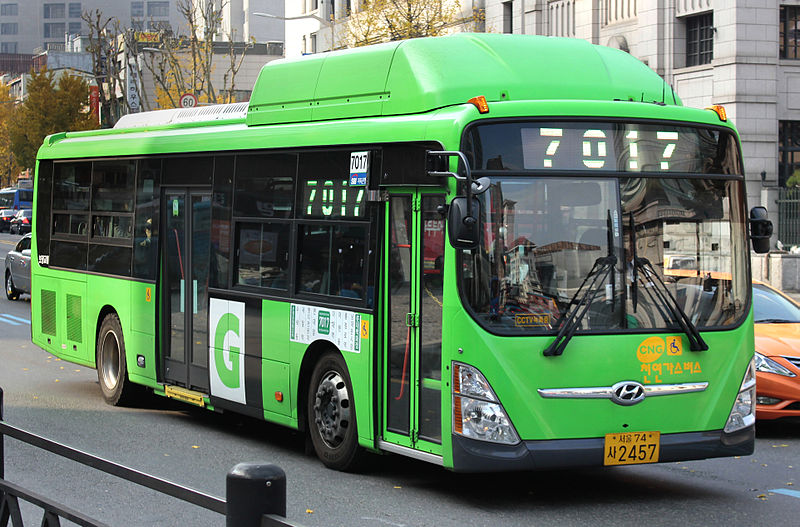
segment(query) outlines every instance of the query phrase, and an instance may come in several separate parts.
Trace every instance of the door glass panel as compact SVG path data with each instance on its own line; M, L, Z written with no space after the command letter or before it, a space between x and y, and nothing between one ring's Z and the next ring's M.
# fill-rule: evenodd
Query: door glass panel
M167 295L170 312L170 342L168 358L183 362L185 358L185 320L186 291L184 262L186 242L185 244L186 223L185 198L184 194L167 194L166 203L166 233L167 237L166 250L166 273Z
M420 437L436 442L441 442L441 350L444 247L444 220L438 212L437 207L444 204L444 196L427 195L422 197L421 244L421 273L420 314L420 366L419 431Z
M209 236L211 227L211 199L209 194L191 196L192 212L191 284L192 314L192 364L203 367L208 367L208 304L207 293L209 273L208 265L210 254Z
M411 196L392 196L390 203L390 211L389 276L388 280L389 294L389 339L387 424L390 430L405 434L409 434L410 398L410 370L412 328L407 325L406 315L412 312L411 305L412 291Z

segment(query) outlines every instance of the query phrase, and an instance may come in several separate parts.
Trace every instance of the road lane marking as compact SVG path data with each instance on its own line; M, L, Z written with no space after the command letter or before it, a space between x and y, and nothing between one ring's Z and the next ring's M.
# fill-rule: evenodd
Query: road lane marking
M787 489L772 489L768 491L772 493L782 494L793 497L798 498L800 498L800 491L793 490Z
M0 314L0 316L12 319L22 323L31 324L30 320L12 315L8 314Z
M0 322L3 322L11 325L18 326L23 324L6 318L5 317L4 315L0 315Z

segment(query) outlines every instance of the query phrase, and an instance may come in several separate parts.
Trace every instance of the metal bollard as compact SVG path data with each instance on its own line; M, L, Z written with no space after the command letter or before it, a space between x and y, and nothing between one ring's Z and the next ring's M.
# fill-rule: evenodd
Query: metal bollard
M261 523L261 517L265 514L273 514L286 517L286 479L285 472L278 466L269 464L241 463L233 467L228 473L226 479L226 527L259 527Z
M0 479L4 479L4 435L0 431ZM4 421L3 420L3 390L0 386L0 422ZM1 494L0 498L2 498Z

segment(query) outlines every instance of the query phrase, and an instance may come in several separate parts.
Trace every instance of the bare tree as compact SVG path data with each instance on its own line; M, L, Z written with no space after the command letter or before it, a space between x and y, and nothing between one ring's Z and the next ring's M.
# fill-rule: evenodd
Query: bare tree
M118 117L129 112L130 108L123 88L122 71L118 58L120 50L120 44L119 21L113 17L105 17L102 11L98 9L92 12L86 10L82 14L82 18L86 23L89 30L89 43L88 50L92 57L93 73L98 87L101 109L101 114L104 126L113 126ZM117 96L121 93L122 97Z
M401 40L420 37L437 36L447 33L457 26L468 24L471 20L460 17L459 0L363 0L357 12L351 13L345 27L347 45L354 47L383 42Z
M224 48L214 40L222 32L222 12L228 0L179 0L177 6L178 10L188 29L188 35L175 35L165 30L160 30L160 38L156 48L157 52L144 54L144 64L152 74L157 87L158 101L162 107L178 107L180 95L187 92L193 93L200 101L208 103L231 102L236 76L242 64L248 49L252 46L252 42L246 42L242 45L234 42L234 34L227 34L228 45L226 52L229 64L223 76L222 93L218 91L213 81L215 65L215 52Z

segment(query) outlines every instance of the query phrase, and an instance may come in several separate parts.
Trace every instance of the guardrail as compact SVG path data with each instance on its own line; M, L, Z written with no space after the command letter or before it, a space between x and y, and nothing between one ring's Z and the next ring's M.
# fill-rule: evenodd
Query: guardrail
M240 463L233 467L226 476L226 500L159 478L84 452L13 426L3 420L3 391L0 387L0 527L6 527L10 519L12 527L24 527L19 505L20 499L42 509L43 515L40 523L41 527L55 527L60 525L59 517L84 527L108 527L105 523L94 519L60 503L5 480L4 466L5 462L4 437L9 437L134 483L226 516L226 527L303 527L299 524L286 522L286 479L284 471L277 465L249 463Z

